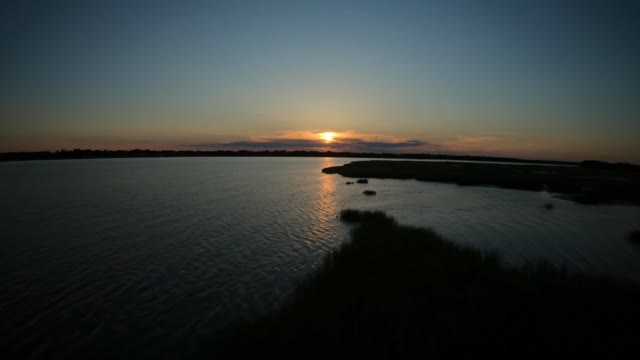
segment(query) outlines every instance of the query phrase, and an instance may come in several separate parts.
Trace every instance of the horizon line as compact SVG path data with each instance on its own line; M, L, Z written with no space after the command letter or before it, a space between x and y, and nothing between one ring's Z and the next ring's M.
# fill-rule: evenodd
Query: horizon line
M115 150L105 149L83 149L77 148L71 150L63 149L53 150L0 152L0 161L38 160L57 159L108 158L108 156L93 157L89 156L82 156L82 153L95 153L105 155L112 153L121 155L146 153L150 155L169 154L173 155L186 154L199 154L195 156L224 156L228 154L234 156L250 156L254 154L265 156L272 154L286 154L292 157L306 157L310 155L321 155L329 157L375 157L405 159L430 159L484 161L497 162L501 161L531 163L565 164L575 165L580 164L580 161L533 159L503 156L436 153L401 153L379 152L324 151L310 150L248 150L244 149L236 150L177 150L167 149L157 150L136 148L132 149L119 149ZM584 159L583 161L594 161L636 165L629 162L619 162ZM79 155L74 157L73 154Z

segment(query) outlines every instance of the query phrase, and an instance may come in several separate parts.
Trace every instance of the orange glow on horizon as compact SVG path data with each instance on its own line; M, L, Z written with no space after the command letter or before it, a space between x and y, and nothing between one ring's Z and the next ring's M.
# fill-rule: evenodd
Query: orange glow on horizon
M328 143L334 141L334 137L337 135L333 132L326 132L319 134L324 141Z

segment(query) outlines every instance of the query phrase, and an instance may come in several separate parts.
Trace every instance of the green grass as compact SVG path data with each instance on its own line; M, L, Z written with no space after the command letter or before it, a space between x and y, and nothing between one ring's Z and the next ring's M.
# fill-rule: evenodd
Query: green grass
M546 190L564 194L566 198L582 203L595 204L622 202L640 205L640 172L615 168L609 169L594 168L532 165L511 165L486 163L438 162L414 161L394 161L357 161L341 166L325 168L321 171L330 174L339 174L346 177L359 178L363 177L376 178L415 179L421 181L429 181L451 183L459 185L473 185L496 186L505 188L536 191Z
M321 359L352 356L360 358L380 358L507 357L514 358L557 355L609 357L636 352L640 330L640 288L634 284L598 276L572 274L543 262L532 263L517 269L504 267L498 256L449 242L430 230L399 225L395 220L381 212L343 210L341 220L352 224L351 241L325 256L322 267L299 283L290 301L277 311L248 320L234 322L214 335L205 352L205 357L218 359L257 356L261 358L287 358L291 357Z

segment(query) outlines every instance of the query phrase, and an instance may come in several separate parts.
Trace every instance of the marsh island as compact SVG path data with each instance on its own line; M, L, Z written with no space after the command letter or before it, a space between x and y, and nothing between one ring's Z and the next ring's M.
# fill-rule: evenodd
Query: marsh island
M525 165L490 163L456 162L409 161L371 160L373 161L356 161L340 166L324 168L323 172L329 174L338 174L351 178L371 178L414 179L420 181L452 183L463 186L495 186L504 188L535 191L548 191L560 197L588 204L627 203L640 205L640 173L634 166L593 166L588 161L578 166Z

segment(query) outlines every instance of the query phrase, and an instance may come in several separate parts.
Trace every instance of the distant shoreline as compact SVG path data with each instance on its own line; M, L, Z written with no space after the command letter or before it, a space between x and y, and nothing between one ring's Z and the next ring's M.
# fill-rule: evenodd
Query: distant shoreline
M14 152L0 153L0 162L17 161L42 160L77 159L138 158L192 157L320 157L353 158L403 159L410 160L447 160L468 161L501 162L559 165L578 165L577 162L550 160L534 160L504 157L421 153L417 154L373 153L342 152L298 151L275 150L257 151L242 150L234 151L221 150L215 151L185 151L163 150L143 150L139 149L129 150L100 150L77 149L71 150L28 152Z

